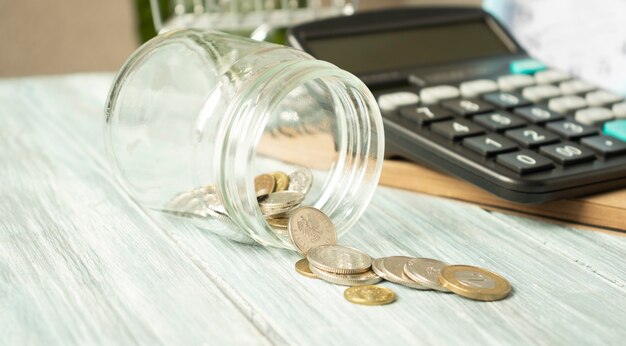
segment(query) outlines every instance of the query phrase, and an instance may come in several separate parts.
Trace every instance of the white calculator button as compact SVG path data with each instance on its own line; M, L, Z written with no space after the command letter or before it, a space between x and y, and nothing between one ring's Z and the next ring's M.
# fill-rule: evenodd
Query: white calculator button
M423 88L420 92L420 96L424 104L431 104L436 103L442 100L460 97L460 93L459 89L453 86L445 85Z
M586 95L586 100L590 106L600 106L621 101L623 98L619 95L609 91L603 90L599 90L597 91L591 92Z
M478 80L468 81L460 84L460 89L462 96L469 98L475 97L485 93L488 93L498 91L498 86L496 82L492 80L486 79L480 79Z
M562 82L559 86L563 95L569 95L585 93L593 90L597 88L592 84L581 80L573 80L569 81Z
M511 91L522 88L530 86L535 84L535 81L533 77L529 75L519 74L509 75L499 77L497 82L501 90L506 91Z
M600 107L591 107L584 109L578 110L575 115L575 120L583 124L588 125L593 125L597 123L601 123L610 120L614 118L614 115L612 111L606 108Z
M571 78L570 74L564 71L556 70L546 70L544 71L540 71L535 74L535 80L537 84L549 84L561 82L567 80Z
M587 103L585 99L581 97L577 96L564 96L551 99L548 104L548 108L553 111L564 114L572 111L586 107Z
M616 118L626 118L626 102L622 102L613 105L612 110Z
M522 90L522 96L532 102L538 102L544 99L549 98L555 97L560 95L560 90L558 87L551 85L539 85L527 87Z
M393 111L402 106L414 104L418 103L419 99L418 95L412 92L405 91L399 92L384 94L378 97L378 105L382 111Z

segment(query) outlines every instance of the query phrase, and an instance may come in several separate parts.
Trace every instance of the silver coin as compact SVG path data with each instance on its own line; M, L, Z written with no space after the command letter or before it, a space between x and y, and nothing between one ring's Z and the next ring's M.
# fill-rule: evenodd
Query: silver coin
M259 203L260 208L265 209L283 208L295 205L300 204L305 197L303 193L295 191L279 191L271 194L261 201Z
M285 215L286 215L290 212L296 209L301 205L299 204L294 204L296 205L288 206L283 206L279 208L261 208L261 211L265 217L279 217Z
M322 270L339 274L352 274L366 272L371 268L372 260L370 256L359 250L352 248L339 245L322 245L311 248L308 252L307 258L311 266L314 266Z
M305 257L309 250L314 247L322 245L336 244L336 233L335 228L329 217L317 209L310 207L300 207L292 212L289 216L288 230L291 239L296 249Z
M404 267L407 262L412 259L412 257L400 256L392 256L390 257L386 257L375 259L372 264L372 268L375 273L386 280L412 288L424 290L430 289L414 281L404 274Z
M426 258L414 258L407 262L404 268L404 273L413 280L426 287L443 292L451 292L439 283L439 277L442 269L450 264L438 260Z
M289 184L288 191L295 191L300 192L304 194L307 194L311 187L313 182L313 175L311 171L307 168L303 168L289 174Z
M328 282L339 285L348 286L352 286L373 285L383 280L371 270L362 273L350 274L340 274L328 272L320 269L310 264L309 266L311 271L315 274L321 279Z

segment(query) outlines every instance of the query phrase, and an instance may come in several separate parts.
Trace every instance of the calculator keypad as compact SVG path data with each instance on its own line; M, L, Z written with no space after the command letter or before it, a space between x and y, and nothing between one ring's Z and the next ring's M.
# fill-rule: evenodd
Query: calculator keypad
M412 99L419 98L419 103L397 106L395 113L415 124L413 131L426 131L441 139L436 143L466 150L468 156L477 155L475 159L493 169L498 166L521 175L553 171L562 172L570 167L588 164L589 170L596 166L589 163L626 154L626 103L621 96L596 88L593 84L572 78L568 73L555 70L538 71L534 75L520 74L505 75L492 80L484 79L467 81L454 85L438 85L422 88Z

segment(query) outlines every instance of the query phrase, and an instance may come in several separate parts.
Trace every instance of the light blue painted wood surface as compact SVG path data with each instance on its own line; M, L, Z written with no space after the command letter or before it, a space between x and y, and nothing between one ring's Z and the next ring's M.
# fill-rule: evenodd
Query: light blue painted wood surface
M449 294L417 291L384 282L398 293L398 302L381 308L352 305L342 298L344 288L299 276L293 271L296 253L233 242L161 214L140 210L114 183L102 151L102 109L111 75L78 75L0 81L0 308L0 344L373 344L623 344L626 339L626 237L573 229L529 219L484 211L477 206L381 187L361 222L339 242L362 249L373 256L400 255L423 256L488 267L506 276L515 288L511 298L493 303L474 302Z

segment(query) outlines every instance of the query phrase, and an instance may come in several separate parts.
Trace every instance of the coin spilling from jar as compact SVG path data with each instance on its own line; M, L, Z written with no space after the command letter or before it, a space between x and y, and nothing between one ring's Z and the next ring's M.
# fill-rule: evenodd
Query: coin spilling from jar
M313 182L313 174L307 169L301 169L288 174L280 171L257 175L254 181L255 191L259 207L271 229L279 236L289 237L295 248L304 258L295 263L295 269L298 273L309 278L318 278L335 285L352 286L344 292L344 297L352 303L366 305L380 305L392 303L396 298L396 294L391 289L374 285L384 280L407 287L419 290L431 290L455 294L469 299L481 301L496 301L506 298L511 292L511 285L504 277L486 269L469 265L452 265L436 259L402 256L392 256L373 259L367 254L357 249L346 246L338 245L335 228L330 218L320 210L302 204ZM219 198L215 186L210 184L175 196L166 206L165 210L184 216L211 217L220 220L229 220L228 215Z

